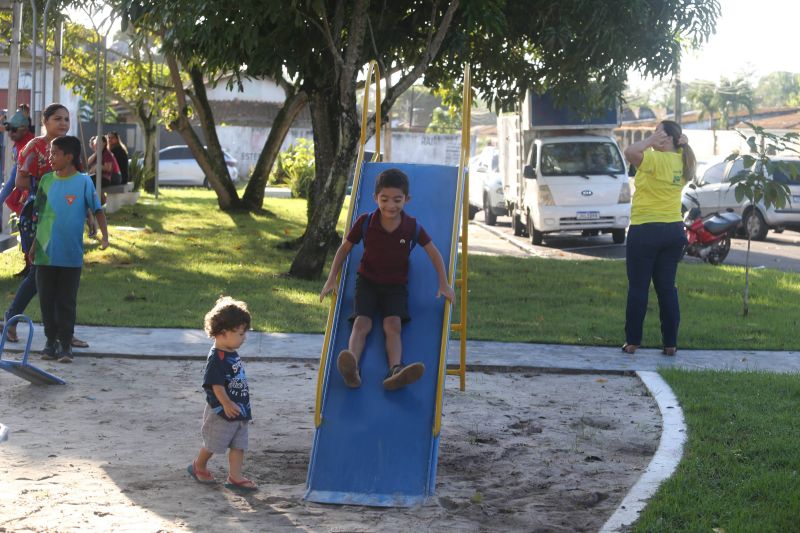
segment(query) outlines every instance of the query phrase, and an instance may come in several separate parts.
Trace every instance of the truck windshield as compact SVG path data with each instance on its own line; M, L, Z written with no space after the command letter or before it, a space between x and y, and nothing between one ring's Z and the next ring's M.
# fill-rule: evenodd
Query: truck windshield
M585 175L583 176L618 174L626 173L625 167L616 145L610 142L575 142L573 143L561 143L543 144L541 152L541 175L546 176Z

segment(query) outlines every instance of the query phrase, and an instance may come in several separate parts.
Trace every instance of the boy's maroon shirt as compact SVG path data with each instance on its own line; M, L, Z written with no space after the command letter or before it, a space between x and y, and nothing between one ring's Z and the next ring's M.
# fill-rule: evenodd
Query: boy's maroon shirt
M380 210L376 210L372 215L367 230L364 245L364 251L358 270L359 274L376 283L387 284L404 284L408 282L409 256L417 224L416 219L402 212L400 224L397 229L390 233L383 228L380 221ZM362 231L365 219L370 215L366 212L357 219L347 236L347 240L354 244L360 242L363 236ZM420 225L416 244L423 247L429 243L431 238Z

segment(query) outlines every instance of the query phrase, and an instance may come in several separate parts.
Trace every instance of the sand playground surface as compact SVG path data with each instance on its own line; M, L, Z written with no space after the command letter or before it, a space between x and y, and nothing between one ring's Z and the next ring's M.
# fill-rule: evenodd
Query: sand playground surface
M34 359L34 363L68 381L66 386L34 387L8 373L0 374L0 421L12 430L8 441L0 444L0 532L5 532L372 531L498 531L557 532L598 531L650 461L660 438L661 420L655 403L637 378L613 375L566 375L529 372L500 373L472 372L467 374L467 392L458 392L456 378L448 376L435 496L424 505L411 509L324 505L302 500L314 428L313 419L316 363L246 361L256 421L250 428L250 449L245 458L245 474L259 483L260 491L244 496L218 485L208 486L195 483L185 471L201 444L199 432L204 399L201 386L204 362L78 357L71 366ZM218 479L224 479L228 459L215 455L209 466Z

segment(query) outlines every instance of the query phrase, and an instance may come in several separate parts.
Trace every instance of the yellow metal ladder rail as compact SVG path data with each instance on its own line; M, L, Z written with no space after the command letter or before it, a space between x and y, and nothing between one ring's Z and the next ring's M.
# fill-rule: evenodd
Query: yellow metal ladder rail
M442 331L442 339L436 400L436 411L434 419L433 436L438 436L441 430L441 421L445 375L458 375L460 379L460 390L465 391L467 316L468 282L468 209L469 193L468 164L470 149L471 94L470 68L468 64L465 69L462 103L462 134L458 174L459 183L456 201L462 200L461 219L461 276L454 284L460 288L460 322L449 327L452 305L446 305ZM447 371L446 350L450 330L458 331L460 339L460 351L459 368ZM449 281L452 287L454 282L458 240L458 209L454 209L454 236L451 243L451 267L449 273Z

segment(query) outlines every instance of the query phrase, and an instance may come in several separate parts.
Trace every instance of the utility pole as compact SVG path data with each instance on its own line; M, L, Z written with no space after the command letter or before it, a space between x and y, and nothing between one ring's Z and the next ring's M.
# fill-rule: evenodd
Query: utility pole
M60 102L61 98L60 90L61 84L61 69L62 47L63 43L62 38L62 33L63 19L60 13L56 15L55 21L54 42L52 63L53 65L53 73L52 96L53 102Z
M681 92L680 69L680 58L676 59L675 70L675 121L678 125L682 125L682 110L681 103L682 97Z
M22 0L14 0L12 3L12 27L10 47L10 60L8 83L8 119L14 114L18 105L17 96L19 85L19 79L20 71L19 66L22 18ZM9 137L3 146L3 176L10 177L11 169L14 163L12 160L12 149L13 143ZM3 222L9 220L10 210L3 204L0 208L0 213L2 217L0 224L4 233L9 234L9 227Z
M43 37L42 44L42 70L41 109L42 111L47 107L46 92L47 66L47 24L48 14L52 0L46 0L43 13L42 26L42 33Z
M38 126L38 122L36 114L36 76L37 44L38 36L37 27L38 23L37 18L37 12L38 10L36 0L30 0L30 3L32 11L32 36L31 81L30 114L30 116L35 131ZM36 133L34 130L34 136Z

